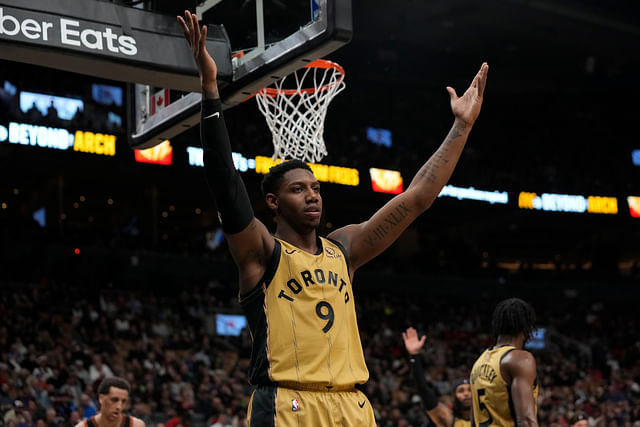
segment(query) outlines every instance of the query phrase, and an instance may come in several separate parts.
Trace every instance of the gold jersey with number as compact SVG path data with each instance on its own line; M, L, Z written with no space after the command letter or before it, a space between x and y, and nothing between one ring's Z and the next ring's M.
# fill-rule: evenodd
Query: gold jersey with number
M501 360L516 347L513 346L503 346L486 350L477 360L473 366L470 379L471 384L474 425L484 427L495 426L514 426L516 418L510 391L510 386L503 378L500 369ZM533 394L533 399L537 401L538 390L537 381L534 381ZM537 414L537 403L535 406Z
M345 252L337 242L324 238L318 238L319 251L316 255L308 253L284 241L277 239L271 264L258 285L246 295L241 296L240 301L246 314L253 341L249 379L252 384L270 384L275 383L292 388L311 385L323 390L347 389L367 381L369 374L365 364L356 318L352 289Z

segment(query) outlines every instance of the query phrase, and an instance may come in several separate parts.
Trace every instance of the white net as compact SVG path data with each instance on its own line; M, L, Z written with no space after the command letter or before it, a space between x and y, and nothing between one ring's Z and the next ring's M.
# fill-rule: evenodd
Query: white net
M319 162L327 153L323 137L324 129L324 123L328 107L333 98L345 88L344 77L344 69L337 64L324 60L317 60L275 83L270 87L263 89L256 94L258 106L265 117L273 138L274 152L273 159L297 159L309 162ZM292 88L286 88L286 84L292 85Z

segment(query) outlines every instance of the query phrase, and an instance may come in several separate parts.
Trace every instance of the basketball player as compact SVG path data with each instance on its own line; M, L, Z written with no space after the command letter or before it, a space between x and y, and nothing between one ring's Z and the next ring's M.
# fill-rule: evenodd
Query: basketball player
M127 381L119 377L106 377L100 384L98 388L98 394L100 406L99 412L95 415L78 423L75 427L145 427L145 423L141 420L135 417L125 415L124 412L129 400L130 385Z
M489 66L484 63L464 95L459 98L453 88L448 88L454 119L453 127L439 149L420 170L405 192L393 198L367 221L337 229L326 238L316 235L323 207L320 186L307 164L294 160L274 166L264 178L262 188L267 205L275 214L277 227L273 235L254 215L246 190L232 160L230 144L223 116L216 79L217 67L205 48L206 26L200 29L196 16L185 10L185 18L178 18L198 67L203 91L201 134L207 176L214 195L230 251L238 267L240 301L247 316L253 344L249 374L250 382L257 385L248 408L249 426L375 426L372 408L367 399L354 385L366 383L368 377L356 320L351 282L356 270L390 246L411 223L431 205L451 175L480 110Z
M422 336L419 340L417 332L412 326L402 333L406 350L409 353L413 377L425 408L429 417L437 427L470 427L471 393L469 382L466 378L457 380L454 384L454 403L452 409L437 400L435 392L426 382L420 353L426 341L426 336Z
M522 349L534 330L535 312L529 304L518 298L510 298L499 303L493 312L492 329L496 342L494 346L484 351L474 364L471 373L472 408L471 425L476 426L501 426L514 425L526 427L537 426L537 400L538 390L535 360L531 353Z

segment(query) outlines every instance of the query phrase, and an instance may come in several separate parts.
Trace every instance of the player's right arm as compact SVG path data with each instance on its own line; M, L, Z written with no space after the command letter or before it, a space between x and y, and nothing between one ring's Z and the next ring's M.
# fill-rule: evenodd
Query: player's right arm
M411 358L411 362L412 374L423 403L428 416L438 427L448 427L452 425L453 421L453 416L451 410L446 406L437 400L434 390L426 383L421 359L419 354L424 345L426 340L426 335L419 339L417 332L413 327L409 327L406 331L402 333L405 347Z
M222 107L217 84L217 65L206 49L206 41L207 27L200 28L196 15L186 11L184 19L178 15L178 20L191 49L199 71L203 94L201 117L201 140L204 152L204 162L208 181L214 195L223 229L232 255L239 269L241 294L248 292L257 284L265 271L275 246L275 241L266 228L254 215L246 189L233 163L229 138L223 116Z
M522 350L514 350L504 357L501 363L501 371L506 380L510 380L510 388L516 419L516 426L521 427L538 427L536 412L536 403L533 392L536 375L536 365L534 357L529 352Z

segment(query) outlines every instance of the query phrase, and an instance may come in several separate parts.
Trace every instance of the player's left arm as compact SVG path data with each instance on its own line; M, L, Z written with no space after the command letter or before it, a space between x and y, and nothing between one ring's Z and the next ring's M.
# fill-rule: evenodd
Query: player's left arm
M146 427L145 423L144 421L140 419L135 417L131 417L132 419L132 426L130 427Z
M349 225L334 231L328 236L340 242L346 250L352 274L361 266L388 248L417 217L429 208L451 176L467 140L472 127L480 112L489 66L484 62L468 88L460 98L452 87L447 87L450 97L451 108L455 118L453 125L444 141L438 149L420 169L405 192L394 197L381 208L368 220L362 223Z
M521 350L515 350L503 359L502 364L511 378L511 384L510 388L516 419L516 425L519 427L538 427L536 412L536 403L533 392L536 375L536 363L534 358L529 352Z

